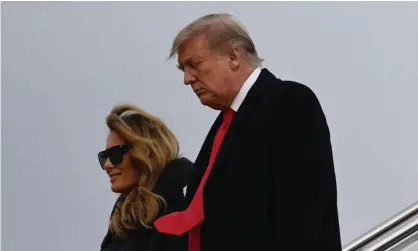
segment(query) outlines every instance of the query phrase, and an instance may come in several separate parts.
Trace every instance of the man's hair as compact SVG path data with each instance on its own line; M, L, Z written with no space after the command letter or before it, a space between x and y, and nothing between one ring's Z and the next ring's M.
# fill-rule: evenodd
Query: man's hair
M217 13L203 16L190 23L179 32L173 41L169 57L170 58L177 54L179 47L187 40L193 37L202 35L206 36L210 49L219 50L227 50L236 47L240 48L242 50L243 56L246 62L254 66L261 66L263 60L259 57L253 41L245 28L233 15L226 13Z

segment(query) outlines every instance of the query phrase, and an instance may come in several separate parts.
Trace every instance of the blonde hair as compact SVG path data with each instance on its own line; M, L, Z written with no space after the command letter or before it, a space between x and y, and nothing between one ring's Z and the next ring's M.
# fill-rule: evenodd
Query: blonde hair
M178 33L173 42L169 56L170 59L177 53L179 46L183 44L187 40L192 37L204 34L207 38L209 45L211 49L220 49L231 48L235 46L241 48L243 53L243 56L246 62L254 66L261 66L263 61L258 55L255 45L249 34L245 28L233 15L226 13L218 13L216 14L210 14L199 18L189 24Z
M135 188L127 195L122 195L115 205L115 209L111 217L109 229L118 237L126 237L126 230L137 229L138 222L148 229L165 205L164 198L152 192L155 185L166 164L171 160L177 158L179 154L179 145L175 136L169 128L165 125L163 121L133 105L117 105L112 110L106 119L107 127L116 133L131 145L129 152L134 168L140 169L140 178Z

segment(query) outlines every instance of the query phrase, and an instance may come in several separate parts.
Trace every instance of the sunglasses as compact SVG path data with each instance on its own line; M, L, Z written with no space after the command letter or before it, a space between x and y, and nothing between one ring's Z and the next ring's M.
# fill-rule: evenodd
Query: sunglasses
M115 166L121 164L123 161L123 157L125 153L127 153L130 147L128 144L122 144L124 145L120 145L114 146L98 153L98 158L101 166L103 170L105 162L109 159L111 163Z

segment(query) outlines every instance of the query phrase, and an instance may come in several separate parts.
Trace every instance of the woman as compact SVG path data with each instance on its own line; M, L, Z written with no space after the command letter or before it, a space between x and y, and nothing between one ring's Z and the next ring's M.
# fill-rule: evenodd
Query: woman
M160 119L147 113L132 105L120 105L115 107L107 117L106 122L110 131L107 138L106 149L98 154L100 165L110 178L112 192L120 194L112 212L108 232L103 241L101 247L101 251L180 251L187 250L187 241L184 236L180 237L159 233L153 226L153 222L158 218L171 212L184 210L186 206L183 191L192 168L192 162L184 158L179 157L179 145L175 136Z

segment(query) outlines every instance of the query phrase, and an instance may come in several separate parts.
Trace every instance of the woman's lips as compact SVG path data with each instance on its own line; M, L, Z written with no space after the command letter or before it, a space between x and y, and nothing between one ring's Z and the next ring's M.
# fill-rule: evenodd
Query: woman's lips
M122 174L120 173L115 173L117 174L113 174L109 175L110 179L110 180L112 183Z

